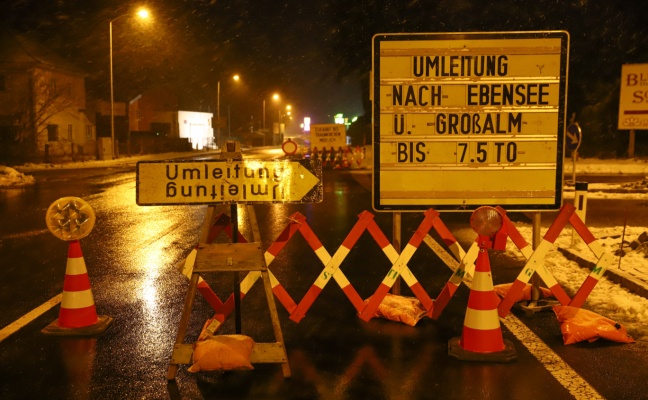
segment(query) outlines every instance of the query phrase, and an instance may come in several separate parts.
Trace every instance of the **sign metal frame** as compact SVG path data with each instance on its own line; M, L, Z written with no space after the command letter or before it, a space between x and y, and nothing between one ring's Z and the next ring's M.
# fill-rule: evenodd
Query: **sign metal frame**
M258 204L317 203L323 201L322 165L320 160L302 159L264 160L244 159L240 160L223 159L219 160L179 160L141 161L136 164L136 203L141 206L174 205L187 205L244 204Z
M503 206L510 210L526 211L557 210L562 206L563 162L565 147L565 117L569 46L569 34L565 31L378 34L373 37L372 89L373 113L373 209L377 211L424 211L430 208L442 211L471 211L483 205ZM495 72L491 75L485 73L488 64Z

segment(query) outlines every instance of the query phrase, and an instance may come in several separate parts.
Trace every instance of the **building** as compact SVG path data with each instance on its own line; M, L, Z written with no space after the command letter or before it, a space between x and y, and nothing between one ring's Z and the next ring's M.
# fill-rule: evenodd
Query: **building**
M86 97L84 72L63 58L24 36L0 28L0 161L24 161L36 158L48 160L94 156L96 152L96 141L95 126L86 114Z
M128 112L129 118L129 129L136 149L145 137L154 139L159 143L167 142L171 146L181 145L188 142L193 150L198 150L214 148L214 130L212 125L213 117L212 113L179 110L176 97L171 92L160 89L151 91L137 96L129 102Z

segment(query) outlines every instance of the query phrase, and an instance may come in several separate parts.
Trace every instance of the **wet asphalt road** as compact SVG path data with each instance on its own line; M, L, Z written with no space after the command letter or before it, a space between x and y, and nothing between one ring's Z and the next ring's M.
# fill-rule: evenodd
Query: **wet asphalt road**
M447 340L461 335L469 291L462 285L438 321L425 318L415 328L379 319L363 322L339 287L330 281L299 325L290 320L286 310L278 306L293 377L284 380L278 365L256 365L254 371L225 373L189 373L182 365L175 382L168 383L165 378L188 281L175 269L196 243L206 207L199 206L138 207L135 203L135 179L131 168L73 173L74 179L52 176L34 188L3 190L0 212L1 301L0 328L5 326L60 293L67 255L67 244L53 237L45 228L43 217L49 204L62 196L82 196L97 212L97 225L89 237L81 241L98 313L115 319L106 332L91 338L51 337L39 332L58 316L58 305L0 343L0 398L5 399L212 399L523 399L593 398L593 393L609 399L635 399L644 396L647 344L621 345L602 343L563 346L559 326L551 312L537 313L532 319L515 312L528 327L574 369L575 375L554 359L549 366L567 379L559 379L537 360L535 352L503 326L504 336L515 344L518 360L509 364L462 362L447 356ZM302 213L328 252L333 254L356 221L358 214L370 208L370 191L349 173L330 171L324 175L324 202L320 204L255 206L265 249L282 230L293 212ZM301 237L296 234L269 267L295 300L301 299L324 267ZM391 266L371 237L363 235L340 267L363 299L371 295ZM243 301L243 332L262 342L272 340L272 331L261 288L258 282ZM434 298L450 276L450 271L423 245L408 265ZM511 282L523 266L493 253L491 261L495 283ZM444 214L442 218L465 249L475 238L466 225L468 214ZM198 294L190 323L188 341L196 339L203 322L213 314L209 306ZM408 241L421 220L421 214L403 214L403 242ZM231 276L213 276L212 286L222 299L232 291ZM386 235L391 236L391 216L376 213L375 220ZM220 333L234 333L232 317L220 329Z

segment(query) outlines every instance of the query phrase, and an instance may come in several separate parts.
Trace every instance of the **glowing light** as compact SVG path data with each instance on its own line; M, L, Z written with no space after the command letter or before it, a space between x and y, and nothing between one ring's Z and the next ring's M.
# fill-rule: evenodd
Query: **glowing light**
M470 224L474 231L480 235L491 237L493 236L502 228L503 220L500 214L495 208L487 206L483 206L474 211L470 218Z

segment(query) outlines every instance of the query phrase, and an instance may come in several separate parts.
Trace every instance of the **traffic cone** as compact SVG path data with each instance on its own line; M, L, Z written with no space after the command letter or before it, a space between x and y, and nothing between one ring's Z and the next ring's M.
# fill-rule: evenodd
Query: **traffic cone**
M96 309L89 280L79 241L75 240L69 242L69 248L59 318L40 331L45 334L58 335L93 335L103 332L112 322L112 318L107 316L97 316Z
M460 360L508 362L517 359L516 351L511 342L503 339L497 308L499 300L493 289L493 285L487 249L481 248L478 254L475 267L475 271L469 296L462 336L454 338L449 341L449 355Z

